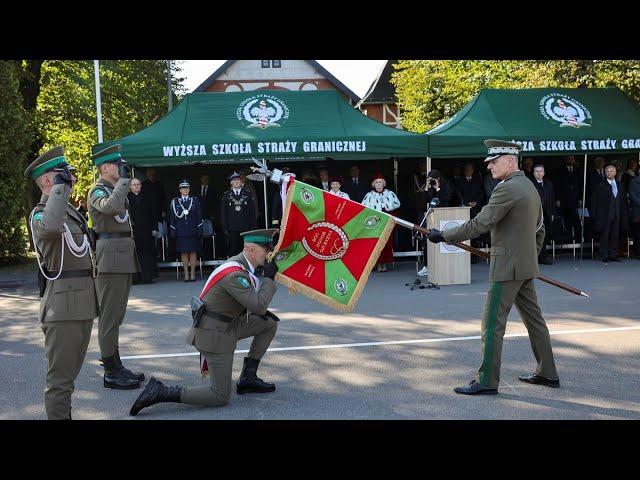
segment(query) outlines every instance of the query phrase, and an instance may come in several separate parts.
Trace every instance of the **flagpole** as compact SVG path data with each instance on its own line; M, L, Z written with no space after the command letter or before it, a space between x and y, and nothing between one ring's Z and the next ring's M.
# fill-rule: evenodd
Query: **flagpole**
M99 61L94 59L94 77L95 81L96 101L97 122L98 134L98 143L102 143L103 141L102 116L101 107L100 78L99 77Z
M540 275L535 278L567 291L571 293L589 298L588 294L580 290L547 277ZM425 235L429 235L429 230L416 224L401 219L390 215L396 224L419 232ZM456 242L451 243L451 244L463 250L470 252L470 253L485 259L490 259L490 255L483 251L462 243Z

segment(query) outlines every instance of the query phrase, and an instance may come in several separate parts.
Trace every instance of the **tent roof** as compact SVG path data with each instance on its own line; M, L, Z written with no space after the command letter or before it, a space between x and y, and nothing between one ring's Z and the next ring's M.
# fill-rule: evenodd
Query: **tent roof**
M492 138L520 142L523 147L523 155L546 155L635 152L640 151L640 107L617 88L590 89L582 88L539 88L514 90L498 89L483 89L465 106L449 120L426 133L430 139L429 156L433 158L472 157L481 157L486 155L485 139Z
M388 127L364 115L346 102L337 91L329 90L304 92L259 90L254 92L210 93L190 93L169 113L148 127L131 135L94 146L93 153L116 143L121 143L123 155L131 164L138 166L163 166L202 163L241 163L254 157L276 160L298 161L331 158L339 160L362 160L395 157L426 157L429 137Z

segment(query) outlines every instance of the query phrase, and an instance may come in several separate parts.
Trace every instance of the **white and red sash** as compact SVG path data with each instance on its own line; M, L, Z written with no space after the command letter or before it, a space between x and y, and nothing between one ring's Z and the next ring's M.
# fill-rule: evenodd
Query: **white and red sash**
M246 270L244 266L238 262L232 261L228 261L218 266L211 274L207 280L203 289L199 296L199 300L203 300L204 296L221 280L230 273ZM200 353L200 365L201 373L204 378L208 373L208 367L205 356ZM254 280L255 276L248 271L253 288L256 289L257 285L256 281Z

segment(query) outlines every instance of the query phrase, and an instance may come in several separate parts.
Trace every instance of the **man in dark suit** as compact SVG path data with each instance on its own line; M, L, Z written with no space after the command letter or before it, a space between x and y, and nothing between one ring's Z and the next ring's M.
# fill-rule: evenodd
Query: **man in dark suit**
M565 161L565 165L557 174L555 180L555 188L556 204L563 219L565 226L570 232L573 227L573 240L580 238L579 231L580 222L577 210L582 191L582 178L574 156L568 156Z
M532 157L527 157L523 159L522 165L522 169L525 174L526 177L533 182L534 180L534 174L533 170L534 166L534 161Z
M348 194L351 200L361 203L364 197L370 190L370 186L367 181L360 177L360 167L355 164L350 167L350 177L346 178L345 183L342 187L343 191Z
M213 234L215 229L215 225L218 221L216 215L219 210L217 193L214 187L209 184L209 175L204 174L200 178L200 186L196 188L194 192L199 199L202 211L203 227L205 222L209 223L210 227L202 228L208 234ZM211 240L211 235L203 235L203 252L205 260L209 260L213 259L213 244Z
M142 183L141 194L147 199L151 206L152 210L153 221L156 225L154 229L158 228L157 224L168 218L168 209L169 200L166 195L163 185L157 178L156 171L154 168L148 168L145 172L146 179ZM159 238L155 238L153 244L153 253L156 260L158 259L160 249L157 244ZM154 264L154 278L159 277L159 272L156 261Z
M599 255L602 262L613 261L620 261L617 255L619 235L621 228L624 232L628 230L628 217L625 199L625 194L621 182L616 180L616 168L612 165L607 165L605 169L606 181L597 185L592 197L593 230L599 234Z
M542 264L550 265L554 262L547 256L546 247L549 242L549 235L551 231L551 225L554 217L555 205L555 197L553 185L550 181L544 178L545 174L545 170L543 165L539 164L533 168L533 173L534 177L533 182L537 190L541 200L543 210L545 233L544 244L538 256L538 262Z
M473 164L469 162L464 167L464 175L456 186L461 197L463 205L471 207L470 218L473 219L480 211L484 204L484 190L481 178L476 174Z
M326 167L322 167L318 169L319 184L319 188L327 192L330 191L329 171Z
M594 160L594 169L588 173L586 198L587 200L587 207L590 211L592 207L591 203L592 203L591 199L598 185L602 183L606 183L606 178L604 166L605 166L605 159L602 157L596 157Z

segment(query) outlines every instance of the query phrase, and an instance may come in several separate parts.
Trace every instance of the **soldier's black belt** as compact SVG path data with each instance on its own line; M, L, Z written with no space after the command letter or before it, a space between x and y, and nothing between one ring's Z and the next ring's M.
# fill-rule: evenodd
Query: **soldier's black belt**
M213 312L206 310L202 317L206 317L215 320L219 320L226 323L231 323L233 320L233 318L214 312Z
M89 269L85 270L63 270L58 278L59 279L68 278L72 278L93 277L93 272ZM46 275L50 277L55 276L55 272L53 273L45 270Z
M104 232L106 233L97 233L97 239L101 240L106 239L127 238L131 238L131 234L127 232L118 232L108 233Z

